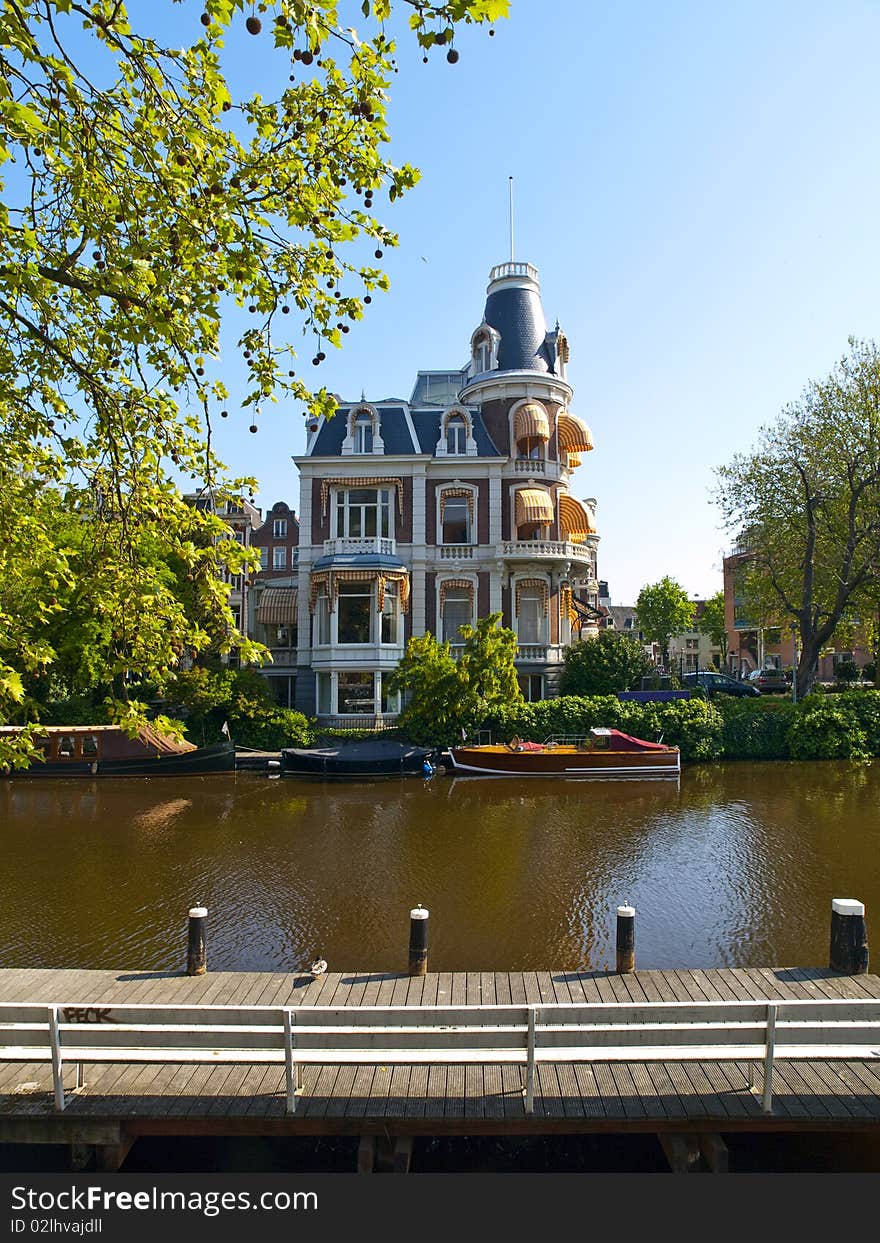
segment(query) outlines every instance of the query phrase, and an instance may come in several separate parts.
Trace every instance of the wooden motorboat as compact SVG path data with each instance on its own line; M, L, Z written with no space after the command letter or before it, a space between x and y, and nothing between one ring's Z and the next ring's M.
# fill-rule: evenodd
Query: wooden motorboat
M287 775L314 776L326 779L359 779L407 775L427 775L426 765L430 765L431 749L389 739L377 739L353 742L344 742L333 746L306 749L286 748L281 751L282 773Z
M594 728L584 737L558 736L541 743L513 739L510 743L453 747L449 753L455 774L616 778L627 777L677 777L680 772L679 748L638 739L615 729Z
M35 741L42 754L25 769L14 769L6 776L33 777L175 776L235 772L235 747L228 739L214 746L200 747L161 732L148 723L132 738L119 726L103 725L41 726ZM0 726L0 736L17 732L17 726Z

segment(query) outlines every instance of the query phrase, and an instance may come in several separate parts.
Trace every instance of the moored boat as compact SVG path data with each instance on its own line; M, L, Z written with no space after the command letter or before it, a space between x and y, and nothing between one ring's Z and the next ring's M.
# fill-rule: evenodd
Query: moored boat
M109 725L83 725L41 726L35 741L42 755L32 761L29 767L12 771L2 775L18 777L42 777L175 776L235 772L235 747L228 739L214 746L201 747L161 732L148 723L132 738L121 727ZM0 726L0 736L18 733L18 726Z
M320 748L286 748L281 751L282 774L320 777L326 779L359 779L405 775L423 775L433 753L431 749L389 739L378 739L344 743Z
M455 774L469 774L517 776L622 778L627 777L677 777L680 772L680 753L678 748L633 737L615 729L593 728L585 737L557 736L540 743L514 739L509 743L453 747L449 753Z

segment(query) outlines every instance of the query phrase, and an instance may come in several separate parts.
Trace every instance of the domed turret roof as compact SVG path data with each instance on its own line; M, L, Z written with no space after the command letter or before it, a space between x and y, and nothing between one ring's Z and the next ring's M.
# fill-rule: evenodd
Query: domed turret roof
M555 351L547 340L547 328L541 299L537 270L529 264L513 261L498 265L491 270L484 315L484 320L500 334L497 364L498 371L533 371L545 373L555 373Z

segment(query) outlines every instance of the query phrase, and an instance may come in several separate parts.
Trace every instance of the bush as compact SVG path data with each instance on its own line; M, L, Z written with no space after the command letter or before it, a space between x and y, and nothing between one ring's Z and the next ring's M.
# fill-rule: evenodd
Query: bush
M619 701L616 696L577 697L567 696L559 699L513 705L495 713L485 724L498 737L508 741L515 735L541 742L552 735L586 735L592 727L616 728L649 741L663 739L668 745L680 745L683 759L701 760L718 758L722 752L723 717L717 707L704 699L694 699L644 703Z
M591 696L611 694L628 690L638 685L642 677L647 675L651 665L642 645L635 636L621 631L604 630L596 637L572 644L564 653L564 662L559 684L560 696Z
M862 669L862 677L865 682L873 683L876 678L876 663L872 661L867 663Z
M867 759L872 755L868 733L860 722L847 697L824 698L811 696L805 699L788 732L788 740L791 757L795 759Z
M515 735L541 742L552 735L586 735L593 726L616 728L650 741L659 739L681 748L683 759L693 761L720 759L858 759L880 755L880 692L865 689L828 696L813 693L797 705L788 700L746 699L723 697L641 703L619 701L616 696L576 697L510 705L484 722L496 738L508 741Z
M723 753L726 758L747 759L784 759L790 757L788 734L797 710L794 704L764 700L753 703L729 697L720 707L724 718L723 735Z
M233 741L240 745L257 749L277 750L285 746L309 746L314 740L313 725L303 714L278 706L272 698L267 681L252 669L234 670L222 667L217 669L197 668L175 675L166 687L166 703L173 703L186 718L187 737L198 745L209 745L222 739L222 725L227 722Z
M839 662L835 671L837 682L845 685L854 683L859 680L860 675L858 667L854 661L848 660Z

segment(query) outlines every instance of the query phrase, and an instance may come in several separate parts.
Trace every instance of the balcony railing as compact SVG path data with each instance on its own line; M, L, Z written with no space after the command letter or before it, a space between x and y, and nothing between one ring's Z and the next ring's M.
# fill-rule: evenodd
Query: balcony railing
M530 264L523 262L509 261L494 266L490 271L490 282L506 277L517 276L526 276L533 280L538 281L538 270Z
M473 545L444 545L439 547L440 558L450 560L473 559L474 553L474 549Z
M551 559L564 559L588 562L592 561L593 551L589 546L567 541L532 540L528 541L506 541L498 546L497 555L506 558Z
M517 473L532 474L544 474L546 469L546 463L544 459L521 458L514 459L514 468Z
M396 555L396 542L393 538L373 536L375 537L339 537L325 540L323 545L324 555L356 554L373 554Z

